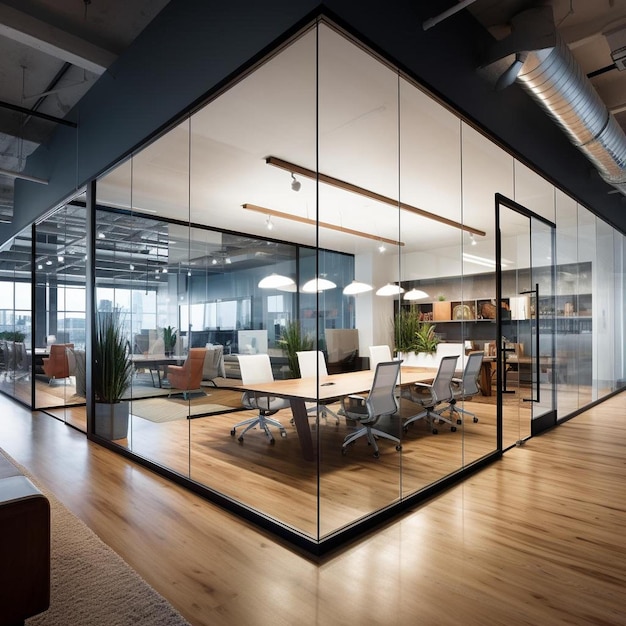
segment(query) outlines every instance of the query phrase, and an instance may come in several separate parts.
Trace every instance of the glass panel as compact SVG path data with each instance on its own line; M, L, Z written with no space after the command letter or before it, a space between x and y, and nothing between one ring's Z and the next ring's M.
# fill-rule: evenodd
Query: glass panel
M598 302L595 292L595 284L598 279L596 266L596 237L595 230L596 224L595 217L586 209L578 204L578 262L588 269L580 272L578 286L579 308L581 316L585 318L586 332L581 332L579 338L577 360L578 365L579 403L581 407L593 401L597 397L595 389L595 369L598 357L596 341L598 314Z
M502 386L499 390L502 400L502 414L503 448L507 448L529 437L531 433L531 403L522 401L533 397L533 384L536 374L532 364L534 328L535 323L532 317L536 309L535 298L531 298L533 287L531 271L530 226L529 218L500 204L500 220L502 263L502 299L499 304L501 320L502 343L500 347L502 368Z
M530 224L531 236L530 245L532 274L530 278L530 291L536 290L530 294L531 309L534 303L536 323L531 324L530 350L524 352L532 358L529 369L533 387L531 396L537 400L532 404L532 418L537 419L555 409L555 400L554 387L557 382L558 371L555 356L555 329L556 323L555 310L556 302L555 297L553 228L532 217ZM520 378L524 369L520 362Z
M28 405L32 402L31 392L32 388L31 371L32 353L31 272L31 229L27 228L14 238L7 247L0 252L0 300L2 304L0 310L0 390Z
M579 398L579 379L581 371L579 360L579 352L581 344L586 337L590 337L591 327L590 311L584 308L590 306L591 294L580 290L586 284L590 290L589 279L585 280L585 276L590 274L591 270L590 264L578 263L578 212L576 202L561 192L557 190L556 203L557 208L556 279L556 357L555 361L558 415L560 420L575 411L581 406Z
M86 213L83 197L63 207L36 225L36 240L35 244L36 270L35 389L35 407L45 408L47 412L81 430L86 431L84 363L85 359L85 303Z

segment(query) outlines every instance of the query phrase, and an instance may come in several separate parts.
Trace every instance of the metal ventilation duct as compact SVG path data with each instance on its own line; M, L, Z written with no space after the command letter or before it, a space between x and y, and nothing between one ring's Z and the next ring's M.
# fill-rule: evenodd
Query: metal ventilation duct
M515 79L555 121L569 137L573 144L584 153L595 166L604 180L626 195L626 135L606 107L555 28L550 6L522 12L511 21L513 32L506 39L496 43L489 64L485 67L499 68L499 84L503 84L502 78L508 73L518 71ZM547 34L546 19L548 10L550 23ZM510 66L502 73L504 62ZM513 75L504 84L513 83ZM545 46L546 40L550 40L551 45ZM532 46L533 40L541 46ZM542 34L538 43L538 31Z

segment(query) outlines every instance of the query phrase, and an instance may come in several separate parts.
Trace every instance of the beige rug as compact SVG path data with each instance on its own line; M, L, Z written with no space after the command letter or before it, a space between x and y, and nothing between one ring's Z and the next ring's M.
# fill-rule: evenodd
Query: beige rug
M131 403L130 411L132 415L143 418L156 423L161 423L220 413L235 411L237 408L213 402L209 395L202 398L193 398L187 402L179 398L151 398L136 400Z
M51 508L51 604L47 611L26 620L26 626L190 626L188 622L156 591L79 519L75 516L18 464L13 461L18 468L33 481L49 500Z

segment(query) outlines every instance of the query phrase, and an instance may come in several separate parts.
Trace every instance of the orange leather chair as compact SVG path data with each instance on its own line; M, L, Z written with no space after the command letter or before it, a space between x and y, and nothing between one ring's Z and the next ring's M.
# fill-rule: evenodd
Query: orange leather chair
M50 347L50 351L49 358L43 358L43 369L45 374L49 377L50 381L54 379L66 378L70 376L68 359L66 353L66 348L75 348L73 343L68 344L52 344Z
M184 399L187 400L187 391L200 390L202 378L204 362L207 350L206 348L193 348L189 350L187 358L182 366L168 365L168 378L172 391L170 393L175 393L174 389L182 391Z

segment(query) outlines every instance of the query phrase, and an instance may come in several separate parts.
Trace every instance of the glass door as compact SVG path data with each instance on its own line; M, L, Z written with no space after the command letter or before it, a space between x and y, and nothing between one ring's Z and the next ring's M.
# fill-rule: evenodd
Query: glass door
M497 298L498 302L497 337L498 413L501 432L501 444L504 449L520 443L556 423L555 401L554 280L554 256L555 225L514 202L498 195L496 201L497 247Z

